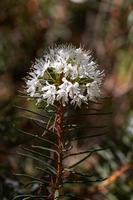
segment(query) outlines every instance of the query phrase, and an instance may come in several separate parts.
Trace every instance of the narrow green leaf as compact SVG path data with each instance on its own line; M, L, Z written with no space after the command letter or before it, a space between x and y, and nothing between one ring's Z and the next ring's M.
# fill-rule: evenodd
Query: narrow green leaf
M70 140L72 141L84 139L96 137L102 136L108 134L108 132L104 132L104 133L95 134L91 135L87 135L79 137L75 137Z
M36 169L37 169L50 175L53 174L51 172L46 169L42 169L41 167L36 167Z
M97 115L95 116L102 115L112 115L112 112L92 112L88 113L81 113L80 112L79 117L90 116L88 115L92 116L95 115L93 116ZM69 120L72 119L70 120L74 119L75 115L71 115L69 118Z
M22 149L24 149L26 151L33 153L33 155L36 154L40 156L48 159L53 161L55 160L46 155L42 154L39 152L28 148L22 147Z
M32 111L28 109L18 106L13 106L16 108L26 111L31 113L45 118L49 118L49 117L41 114L34 111Z
M77 162L69 167L68 168L70 169L75 167L84 161L89 157L95 152L97 151L101 151L106 149L108 148L103 148L105 149L94 150L92 151L87 155L83 158L81 159Z
M53 152L57 154L59 156L58 150L57 152L55 149L54 149L46 147L40 146L32 145L33 148L35 148L47 151Z
M63 184L81 184L90 183L97 182L101 182L107 179L97 179L95 180L81 180L77 181L79 180L74 181L72 180L73 181L69 180L71 181L67 180L69 181L64 181Z
M65 127L70 128L72 129L73 127L74 129L81 128L89 128L92 129L90 128L95 129L108 128L110 128L110 127L105 125L101 126L89 126L85 125L73 124L67 124L69 125L64 125L64 128L67 128Z
M88 113L82 114L82 113L78 116L82 116L95 115L111 115L113 113L111 112L96 112L92 113Z
M69 194L65 194L63 195L59 195L59 197L56 197L55 200L58 200L63 198L63 200L64 200L64 197L69 197L75 200L75 199L78 200L84 200L82 199L81 198L76 196L77 195Z
M37 135L35 135L25 131L23 131L20 129L16 128L16 130L23 134L30 136L39 140L43 142L48 142L48 143L57 147L59 146L55 143L47 139L41 137Z
M41 196L37 195L32 195L29 194L25 195L18 195L11 200L15 200L21 198L28 198L26 197L33 198L47 198L47 196L43 196L39 195Z
M53 171L53 174L56 174L56 169L53 167L48 163L43 160L40 159L34 156L28 154L20 153L21 152L17 153L22 156L31 158L40 162L44 164L46 168L47 167L52 173Z
M99 149L90 150L82 151L77 153L73 153L65 156L63 159L65 159L72 156L83 155L81 154L91 153L92 152L93 153L98 151L105 150L105 148L103 149L99 148ZM106 149L107 149L107 148L106 147Z
M94 173L90 174L77 172L72 170L67 169L69 170L65 170L68 171L73 174L83 177L87 178L88 176L89 178L95 175Z
M15 176L21 176L27 178L32 179L36 181L38 181L43 184L49 184L49 182L44 180L42 182L42 180L32 176L25 174L15 174Z
M38 122L42 124L44 124L48 123L43 120L36 118L24 115L21 115L20 119L21 117L24 118L31 120L35 122Z

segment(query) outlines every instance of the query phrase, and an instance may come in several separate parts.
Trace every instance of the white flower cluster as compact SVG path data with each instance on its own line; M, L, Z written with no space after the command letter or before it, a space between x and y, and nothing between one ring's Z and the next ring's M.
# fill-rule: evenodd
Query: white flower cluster
M64 106L69 103L76 106L80 106L83 103L87 103L88 100L95 101L100 97L100 90L102 82L104 76L104 72L99 70L97 64L94 62L90 53L83 50L70 45L71 46L57 46L53 48L50 48L46 54L44 54L43 58L36 60L36 62L33 66L32 70L29 74L29 76L26 82L28 95L33 98L36 98L38 104L39 103L45 101L49 104L53 105L57 101L61 102Z

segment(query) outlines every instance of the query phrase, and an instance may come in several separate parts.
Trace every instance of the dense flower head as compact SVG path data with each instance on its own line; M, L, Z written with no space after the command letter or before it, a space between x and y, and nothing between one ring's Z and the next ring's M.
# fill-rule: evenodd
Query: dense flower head
M36 98L37 104L41 102L45 102L46 101L48 105L50 104L52 105L58 102L62 103L65 107L68 103L75 106L81 106L82 102L87 104L88 100L95 101L101 96L101 90L100 92L102 81L104 76L104 72L99 70L97 63L93 59L90 52L85 51L81 48L77 48L71 45L66 45L62 46L60 45L48 49L41 59L37 59L30 72L26 82L27 90L27 94L32 98Z

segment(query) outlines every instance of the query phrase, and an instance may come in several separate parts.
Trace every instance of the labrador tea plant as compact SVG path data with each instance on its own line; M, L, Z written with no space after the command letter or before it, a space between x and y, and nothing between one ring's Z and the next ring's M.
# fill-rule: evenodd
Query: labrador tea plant
M34 100L38 108L44 111L45 115L28 110L26 110L38 117L30 118L35 124L43 129L42 133L39 135L20 130L20 132L24 133L40 142L39 145L34 144L29 147L23 147L24 153L21 154L30 158L36 161L36 168L42 174L41 178L24 175L27 179L31 180L26 184L29 186L36 186L36 190L34 192L30 191L25 194L18 195L13 199L21 199L25 200L32 199L44 199L51 200L75 198L76 199L81 199L65 192L64 188L66 184L81 183L91 182L90 177L76 170L78 165L79 165L92 155L92 153L101 150L99 149L89 150L73 153L73 142L82 139L87 138L87 136L84 137L83 132L78 138L75 130L81 126L72 119L74 111L78 113L83 107L87 109L90 102L97 102L101 95L101 88L104 76L104 72L99 70L97 64L93 59L90 52L85 51L81 48L77 48L71 45L60 45L48 49L41 59L37 59L35 63L31 68L31 71L26 79L26 92L28 96L28 99ZM85 155L73 164L66 161L70 158L73 158L78 155ZM80 118L80 111L79 115Z

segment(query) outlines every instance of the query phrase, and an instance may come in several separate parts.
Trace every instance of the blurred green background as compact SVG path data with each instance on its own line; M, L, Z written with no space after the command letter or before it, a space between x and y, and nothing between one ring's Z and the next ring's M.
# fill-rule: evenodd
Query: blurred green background
M105 144L109 144L111 149L101 153L90 161L88 165L96 171L102 177L108 177L114 172L122 167L132 163L133 137L133 45L133 0L1 0L0 3L0 200L11 200L13 192L20 191L20 187L19 182L13 174L22 171L31 174L34 172L32 160L25 159L21 160L16 153L20 145L28 143L27 138L16 131L13 124L22 129L26 128L31 130L31 127L26 120L20 117L20 110L16 109L13 105L20 105L23 107L31 109L34 107L33 103L19 96L19 91L23 90L24 82L23 78L25 77L35 59L41 56L43 52L49 45L65 43L71 43L78 47L81 45L86 49L91 49L93 54L97 59L100 66L105 70L106 76L104 84L104 94L112 98L106 100L106 111L112 110L113 114L108 120L111 130L110 134L103 139ZM129 167L118 179L112 183L104 190L95 193L88 197L93 200L133 200L132 189L133 191L133 168ZM77 187L76 192L82 193L83 200L88 198L86 196L89 189L81 188Z

